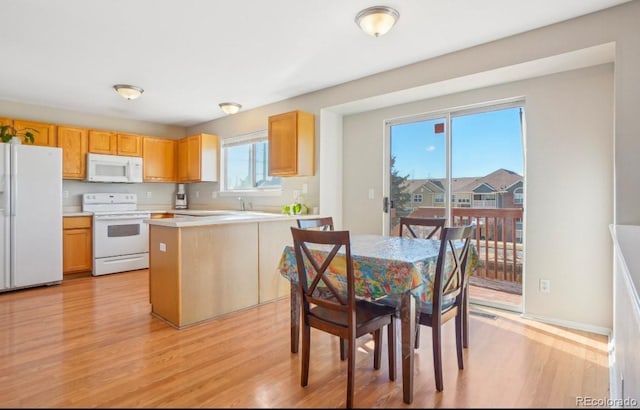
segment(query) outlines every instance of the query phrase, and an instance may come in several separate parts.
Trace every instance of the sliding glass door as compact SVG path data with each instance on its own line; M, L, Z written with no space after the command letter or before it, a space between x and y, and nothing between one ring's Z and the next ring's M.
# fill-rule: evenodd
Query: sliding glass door
M386 174L385 179L384 230L386 234L397 235L399 217L406 215L425 217L445 217L449 226L472 223L477 225L477 234L474 243L478 252L478 265L470 282L474 287L471 292L472 300L521 311L524 249L523 220L525 199L524 190L523 117L523 102L518 102L465 110L418 116L388 121L385 143Z

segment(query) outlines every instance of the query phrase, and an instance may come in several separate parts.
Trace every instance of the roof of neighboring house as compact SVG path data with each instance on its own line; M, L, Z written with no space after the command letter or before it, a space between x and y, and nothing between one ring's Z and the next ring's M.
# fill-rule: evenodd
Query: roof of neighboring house
M456 193L467 192L472 192L476 189L484 184L497 191L504 191L514 184L522 180L524 178L515 172L501 168L485 176L479 177L464 177L452 179L452 192ZM413 193L417 191L423 185L431 183L438 187L444 192L444 183L445 179L441 178L435 178L433 179L422 179L408 180L409 191Z

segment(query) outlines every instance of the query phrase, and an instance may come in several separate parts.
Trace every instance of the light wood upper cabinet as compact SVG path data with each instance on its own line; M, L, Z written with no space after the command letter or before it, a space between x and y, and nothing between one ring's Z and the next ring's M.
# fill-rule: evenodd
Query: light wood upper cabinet
M142 146L143 136L134 134L122 133L117 133L117 155L132 156L140 157L143 155L142 150Z
M38 122L14 119L13 124L18 131L30 128L34 136L34 141L33 145L48 146L57 147L57 129L56 125L47 123Z
M133 156L142 157L142 140L144 138L140 135L127 133L117 133L109 131L95 130L89 130L89 152L99 154L116 155Z
M314 141L315 127L313 114L300 111L293 111L286 113L270 116L268 120L269 173L270 176L314 176Z
M217 135L205 134L198 134L178 140L178 182L213 182L218 181L219 151L219 141Z
M117 139L116 134L110 131L90 130L88 140L88 151L92 153L100 154L115 155L117 154Z
M143 155L143 180L146 182L175 182L177 177L176 172L176 162L177 141L169 139L149 137L143 137L143 145L142 149Z
M80 216L76 217L63 217L63 274L92 271L93 266L92 243L92 216Z
M73 127L69 126L58 126L58 131L57 146L62 148L63 152L63 179L78 179L83 180L86 176L86 155L88 151L88 130L84 128Z
M9 118L1 118L0 116L0 125L13 125L13 120Z

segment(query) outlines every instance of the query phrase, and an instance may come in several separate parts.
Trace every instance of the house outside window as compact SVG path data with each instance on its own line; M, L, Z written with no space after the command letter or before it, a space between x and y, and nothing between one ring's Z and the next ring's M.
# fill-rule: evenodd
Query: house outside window
M434 196L434 202L439 204L443 204L444 202L444 194L442 193L436 193Z
M423 201L423 195L421 194L415 194L413 198L413 202L416 203L422 203Z
M239 137L223 139L222 144L222 181L221 192L248 191L261 191L281 188L281 178L268 176L268 145L267 130Z

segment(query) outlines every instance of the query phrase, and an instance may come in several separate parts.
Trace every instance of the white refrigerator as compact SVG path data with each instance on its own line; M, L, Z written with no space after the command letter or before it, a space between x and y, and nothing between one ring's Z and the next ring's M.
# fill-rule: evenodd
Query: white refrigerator
M62 148L6 143L0 143L0 292L47 284L54 284L62 281Z

